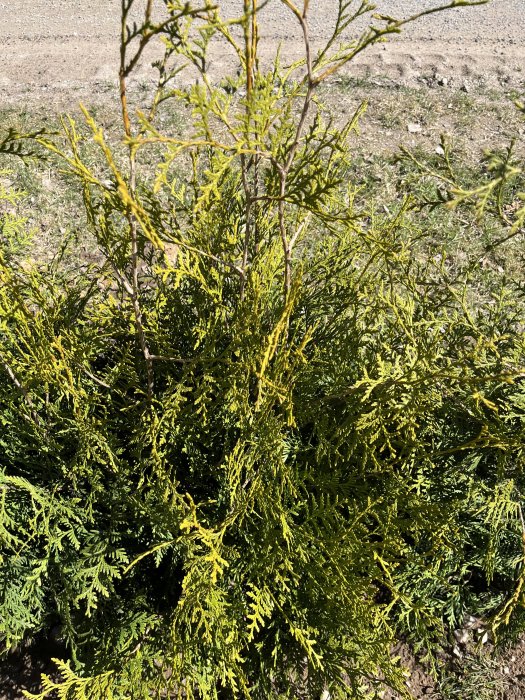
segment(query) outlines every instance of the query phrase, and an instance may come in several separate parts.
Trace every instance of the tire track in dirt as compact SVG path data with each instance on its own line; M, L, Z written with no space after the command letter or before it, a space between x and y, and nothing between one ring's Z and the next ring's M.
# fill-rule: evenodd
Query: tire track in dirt
M120 0L10 0L0 3L0 106L20 104L29 99L63 104L74 103L81 98L103 94L108 82L115 80L117 72ZM477 84L525 88L525 0L493 0L488 5L475 8L465 8L427 16L387 44L374 47L359 58L348 70L357 77L380 75L407 84L430 81L435 77L444 77L446 82L461 87L467 81ZM279 41L283 43L287 56L294 57L301 55L300 33L296 22L280 0L270 0L261 13L261 48L263 56L272 56ZM310 26L313 45L318 46L329 36L337 6L336 0L312 0ZM431 8L437 0L379 0L378 10L396 16L406 16L416 11ZM212 70L218 76L230 67L230 63L221 46L214 48ZM224 16L236 16L242 6L242 0L218 0ZM138 67L137 78L146 81L151 74L150 64L154 54L150 52ZM350 39L361 28L355 25L347 35Z

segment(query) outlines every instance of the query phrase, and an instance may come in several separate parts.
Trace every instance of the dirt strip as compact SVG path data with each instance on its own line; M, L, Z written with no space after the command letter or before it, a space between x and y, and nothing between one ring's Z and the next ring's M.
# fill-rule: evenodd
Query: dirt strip
M103 96L110 89L117 77L120 0L14 0L0 3L0 107L34 104L40 102L61 107L85 99ZM374 47L359 57L349 70L357 78L375 76L387 77L407 86L436 82L467 90L481 86L525 89L525 0L492 0L487 6L464 8L426 16L384 45ZM292 58L302 54L300 27L281 0L268 0L261 13L261 49L263 56L272 56L278 43L282 43L286 56ZM315 48L328 38L335 19L337 0L310 0L310 33ZM397 17L405 17L438 4L441 0L379 0L378 10ZM212 73L218 76L232 66L230 58L219 45L213 50ZM237 16L242 6L242 0L217 0L225 17ZM136 78L147 81L152 75L150 66L155 52L150 52L138 67ZM374 21L370 14L348 29L346 38L354 38L366 24ZM143 0L137 0L137 10L143 5Z

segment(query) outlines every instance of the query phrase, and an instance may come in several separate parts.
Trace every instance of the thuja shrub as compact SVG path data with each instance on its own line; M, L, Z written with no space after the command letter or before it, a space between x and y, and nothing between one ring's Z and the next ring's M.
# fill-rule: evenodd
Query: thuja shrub
M214 5L177 2L145 6L143 19L130 22L133 0L123 0L120 82L123 125L122 146L112 147L87 109L83 114L101 156L95 166L85 161L84 134L72 119L64 119L62 135L33 134L31 148L42 147L80 184L99 262L78 269L29 263L20 250L8 253L3 235L0 259L0 533L0 629L5 651L38 634L60 634L65 652L37 698L317 698L328 688L333 698L373 698L386 683L407 694L402 671L390 651L402 634L431 653L448 628L477 606L501 628L519 622L524 578L521 509L524 413L522 300L503 286L490 302L473 309L467 294L468 280L452 279L445 261L428 260L419 254L421 232L408 200L389 215L357 207L348 168L361 108L347 125L334 124L315 98L316 88L371 44L401 30L405 22L381 17L353 43L340 43L347 24L373 8L341 1L332 39L321 52L312 51L307 9L282 0L304 34L305 59L286 68L280 55L267 67L258 60L258 6L247 0L241 18L224 22ZM147 44L157 35L165 41L157 91L147 112L130 109L127 81ZM217 85L209 78L206 56L217 40L232 50L240 71ZM172 102L185 128L161 131ZM2 149L21 154L22 135L9 134Z

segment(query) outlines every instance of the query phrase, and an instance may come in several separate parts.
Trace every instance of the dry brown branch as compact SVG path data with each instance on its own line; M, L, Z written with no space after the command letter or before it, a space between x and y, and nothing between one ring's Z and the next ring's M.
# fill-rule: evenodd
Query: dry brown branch
M153 397L154 383L153 367L147 342L145 332L139 296L139 286L138 273L139 267L138 244L138 231L136 218L128 207L127 215L131 241L131 275L132 279L131 290L132 302L140 347L145 360L147 377L147 393L148 401L151 402ZM127 41L127 16L132 3L126 6L126 0L122 0L121 48L120 53L120 69L119 73L121 108L125 134L128 139L132 139L132 130L127 99L127 85L126 80L128 73L126 61ZM130 183L129 187L130 195L134 198L136 191L136 149L130 143L129 152ZM148 0L148 4L146 8L146 22L150 21L152 0Z
M25 415L26 418L37 425L38 427L42 427L43 423L40 417L34 408L34 404L26 388L19 380L10 366L5 360L1 360L1 364L13 384L23 397L26 404L30 411L30 416Z

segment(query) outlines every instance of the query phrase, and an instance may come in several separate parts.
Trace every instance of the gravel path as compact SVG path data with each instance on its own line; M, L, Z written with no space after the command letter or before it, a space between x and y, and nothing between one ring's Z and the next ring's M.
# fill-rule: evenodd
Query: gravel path
M29 99L73 103L88 96L100 94L115 77L118 58L119 0L9 0L0 3L0 105L18 105ZM437 74L460 87L466 82L522 87L525 83L525 0L491 0L488 6L466 8L428 16L412 26L389 44L371 48L352 68L353 74L359 77L377 74L408 84L431 80ZM301 46L297 25L280 0L270 0L262 14L262 51L271 55L278 41L283 41L288 55L299 55ZM329 34L337 5L336 0L311 0L311 31L314 44L319 45ZM433 6L437 0L378 0L378 10L396 16L403 16ZM239 12L243 0L217 0L227 17ZM217 50L214 57L214 69L219 73L229 66L227 59ZM138 77L147 78L151 54L139 68Z

